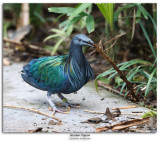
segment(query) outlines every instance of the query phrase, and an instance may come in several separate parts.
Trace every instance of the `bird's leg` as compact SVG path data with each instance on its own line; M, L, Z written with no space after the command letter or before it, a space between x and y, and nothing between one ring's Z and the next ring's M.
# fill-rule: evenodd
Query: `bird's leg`
M70 109L70 107L78 108L81 107L74 104L70 104L66 98L60 93L57 93L58 96L62 101L69 111Z
M55 114L55 112L64 113L66 113L64 111L60 110L58 110L53 102L52 103L51 97L51 93L49 92L47 92L47 101L48 101L50 105L53 110L53 114Z

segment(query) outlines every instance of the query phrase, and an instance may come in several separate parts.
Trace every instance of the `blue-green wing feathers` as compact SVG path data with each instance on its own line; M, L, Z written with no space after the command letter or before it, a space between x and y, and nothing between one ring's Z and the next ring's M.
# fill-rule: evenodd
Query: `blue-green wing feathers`
M34 87L39 89L52 92L56 92L59 90L66 88L68 84L67 81L67 76L65 72L64 71L65 64L68 59L68 55L63 55L65 56L58 56L44 57L30 61L25 67L24 65L23 72L27 75L28 79L28 83ZM66 83L66 84L63 83L67 82Z

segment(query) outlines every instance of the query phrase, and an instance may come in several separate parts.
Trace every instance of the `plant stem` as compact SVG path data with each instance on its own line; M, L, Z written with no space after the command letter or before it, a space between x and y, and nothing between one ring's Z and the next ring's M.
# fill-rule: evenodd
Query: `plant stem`
M126 84L126 85L130 91L129 91L128 95L131 94L132 98L129 98L133 101L137 101L137 97L134 92L134 88L132 83L128 81L125 75L117 66L112 60L110 57L105 54L105 49L104 51L105 47L104 46L114 41L115 40L116 40L125 34L125 33L121 34L120 34L116 36L110 40L103 44L101 42L98 44L92 44L94 47L95 51L99 53L105 60L111 64L114 69L118 72L120 77Z

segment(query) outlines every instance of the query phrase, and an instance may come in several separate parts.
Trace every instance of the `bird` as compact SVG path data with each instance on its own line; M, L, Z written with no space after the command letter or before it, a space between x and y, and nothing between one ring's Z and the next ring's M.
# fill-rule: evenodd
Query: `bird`
M68 102L68 100L61 94L68 94L76 92L82 88L89 80L94 80L95 76L91 67L89 63L85 57L82 51L82 46L86 46L93 47L94 42L84 34L76 34L71 41L70 46L69 53L64 55L53 56L39 57L41 58L31 60L28 64L24 65L22 70L21 75L24 81L30 85L38 89L43 91L47 91L47 95L46 98L52 109L54 114L56 112L63 113L64 111L57 108L53 102L52 103L51 96L53 94L57 94L60 99L61 99L63 103L68 109L71 107L76 107L76 106Z

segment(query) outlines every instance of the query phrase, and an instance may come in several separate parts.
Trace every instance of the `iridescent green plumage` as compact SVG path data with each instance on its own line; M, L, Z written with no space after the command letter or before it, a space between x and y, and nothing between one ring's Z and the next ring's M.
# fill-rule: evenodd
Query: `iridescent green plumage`
M68 56L66 55L62 56L58 56L48 57L39 58L38 61L31 66L29 73L32 74L32 78L33 78L38 81L39 80L43 81L44 85L46 86L50 85L49 86L53 87L53 84L56 88L56 83L58 86L59 82L64 81L65 77L64 79L64 68L66 61L67 63Z

